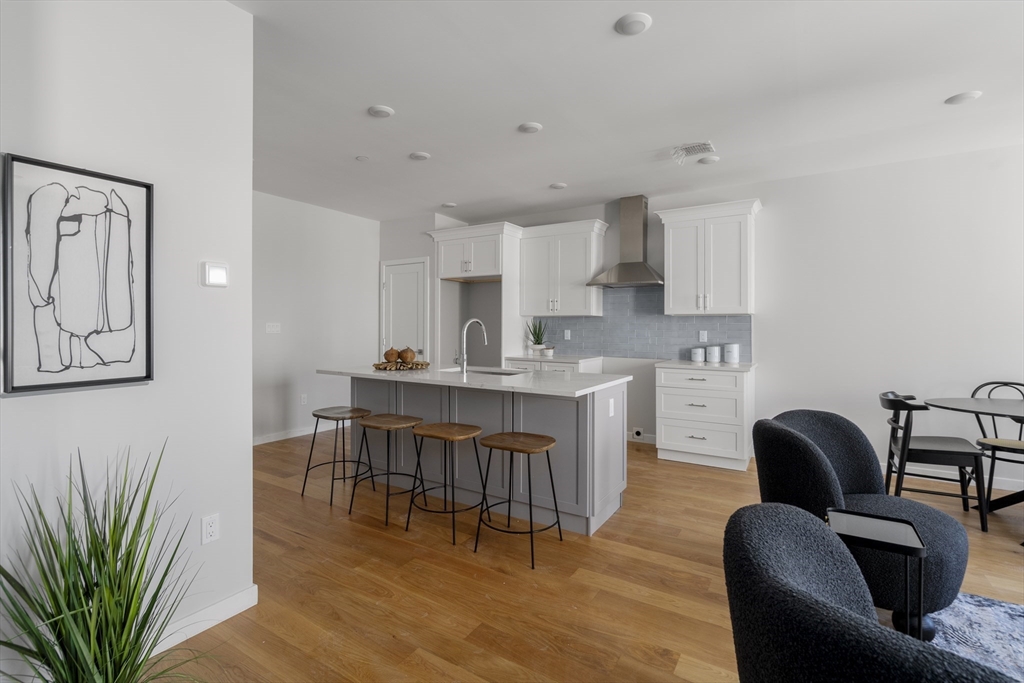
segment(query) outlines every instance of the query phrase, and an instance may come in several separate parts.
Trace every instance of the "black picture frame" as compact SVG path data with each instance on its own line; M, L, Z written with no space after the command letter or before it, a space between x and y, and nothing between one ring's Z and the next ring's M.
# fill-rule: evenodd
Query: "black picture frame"
M3 393L8 394L63 390L145 382L154 380L153 234L153 185L154 184L8 153L3 154L2 275L2 295ZM108 221L103 238L93 237L96 248L97 292L88 293L98 300L97 329L86 335L68 332L56 322L57 333L47 329L48 339L58 339L57 351L41 341L36 310L49 307L59 310L52 294L55 280L60 295L61 240L82 233L83 213L67 218L63 211L56 217L50 234L42 233L41 241L46 243L40 261L48 267L52 250L53 276L44 288L36 284L36 304L29 291L37 281L32 266L30 226L33 219L31 202L36 191L57 185L69 193L64 206L101 195L108 200L102 216ZM128 264L128 270L109 268L111 245L115 242L110 225L117 220L119 265ZM114 298L120 306L110 315L108 284L111 278L119 279ZM26 185L37 189L29 191L15 182L22 167L35 178ZM32 324L36 349L23 342L27 334L19 326ZM108 350L96 351L88 340L96 344L101 334L122 333L106 337ZM114 328L110 316L131 320L127 328ZM27 368L27 360L34 351L38 362L35 371ZM61 358L60 362L44 369L44 348L48 359ZM78 221L79 231L66 234L65 226ZM110 193L88 187L88 182L110 189ZM24 271L28 279L16 282L15 273ZM126 345L128 328L132 331L130 355ZM112 207L117 188L128 198L116 197L117 205ZM139 302L145 302L144 316L139 320ZM144 242L141 256L135 252L140 238ZM139 264L144 264L144 277L138 278ZM40 185L40 178L53 177L46 185ZM142 213L146 225L136 226ZM67 285L69 293L83 289ZM137 210L142 198L144 194L144 210ZM85 218L98 221L96 215L85 214ZM77 344L77 366L72 348ZM25 318L31 312L32 320L26 323ZM140 345L140 331L146 338ZM144 359L135 358L141 350ZM23 216L23 225L15 224Z

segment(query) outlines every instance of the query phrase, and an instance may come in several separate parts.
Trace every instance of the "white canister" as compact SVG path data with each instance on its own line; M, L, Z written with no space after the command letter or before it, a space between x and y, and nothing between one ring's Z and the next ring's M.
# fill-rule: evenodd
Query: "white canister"
M725 363L735 364L740 362L740 345L737 343L731 343L729 344L725 344L723 348L723 358Z
M705 349L701 347L702 348L691 348L690 353L690 360L693 362L705 362Z
M707 362L714 363L721 362L721 357L722 347L717 345L707 347L706 352L706 358Z

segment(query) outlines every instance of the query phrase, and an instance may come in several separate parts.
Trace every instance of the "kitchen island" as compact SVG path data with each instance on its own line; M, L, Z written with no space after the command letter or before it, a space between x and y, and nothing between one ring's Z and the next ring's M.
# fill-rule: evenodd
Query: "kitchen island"
M319 369L316 373L351 377L350 404L379 413L395 413L421 417L426 422L456 422L481 426L483 436L497 432L518 431L550 435L558 441L550 453L562 528L590 536L619 509L626 484L626 386L632 376L583 373L525 372L473 367L464 376L458 369L438 370L385 371L361 369ZM472 441L456 443L456 499L472 504L480 499L481 485ZM546 467L533 468L534 519L540 526L555 520ZM487 495L506 499L509 488L509 454L495 452L491 468ZM404 430L398 439L392 470L412 476L416 457L411 430ZM441 483L440 443L429 439L424 442L422 463L428 486ZM516 462L512 516L528 519L526 468ZM385 467L385 435L377 430L366 431L375 472ZM351 444L358 449L363 429L353 423ZM486 465L487 449L481 449L481 463Z

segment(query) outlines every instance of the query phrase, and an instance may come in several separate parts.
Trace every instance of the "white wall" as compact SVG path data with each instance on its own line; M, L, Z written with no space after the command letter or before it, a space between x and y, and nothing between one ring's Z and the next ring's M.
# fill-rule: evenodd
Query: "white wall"
M367 366L377 361L379 332L379 222L262 193L253 193L253 438L257 444L312 432L315 422L310 411L323 407L349 404L349 379L315 374L316 369ZM266 334L266 323L281 323L280 334ZM301 394L307 395L307 405L301 405ZM321 429L333 428L333 424L321 423Z
M154 183L154 250L155 380L148 384L0 398L0 553L22 547L20 517L12 486L31 483L45 499L64 489L71 454L80 449L91 479L97 482L120 448L131 447L134 459L158 452L167 438L161 490L181 493L173 509L179 524L192 517L184 545L193 565L203 569L178 615L225 616L255 600L252 571L251 367L252 363L251 270L253 17L228 3L6 2L0 4L0 148L5 151ZM232 268L228 289L208 289L197 285L201 260L226 261ZM221 540L200 546L199 517L219 512Z
M1024 382L1024 148L1017 146L710 191L651 198L652 211L757 197L765 206L756 219L754 350L757 367L756 413L765 418L793 408L816 408L842 413L864 429L883 458L886 428L877 395L888 389L921 397L966 396L981 382L1000 379ZM917 433L978 437L973 416L933 410L914 420ZM997 485L1021 488L1021 467L997 470ZM659 242L663 231L651 230Z

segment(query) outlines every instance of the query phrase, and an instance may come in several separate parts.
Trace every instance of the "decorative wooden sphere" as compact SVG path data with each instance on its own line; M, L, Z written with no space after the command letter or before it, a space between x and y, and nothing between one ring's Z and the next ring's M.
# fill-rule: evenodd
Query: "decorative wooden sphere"
M405 363L410 363L414 361L416 357L416 352L412 349L408 347L399 352L398 356L401 361Z
M388 362L394 362L399 358L400 354L398 350L392 347L387 350L384 354L384 360Z

